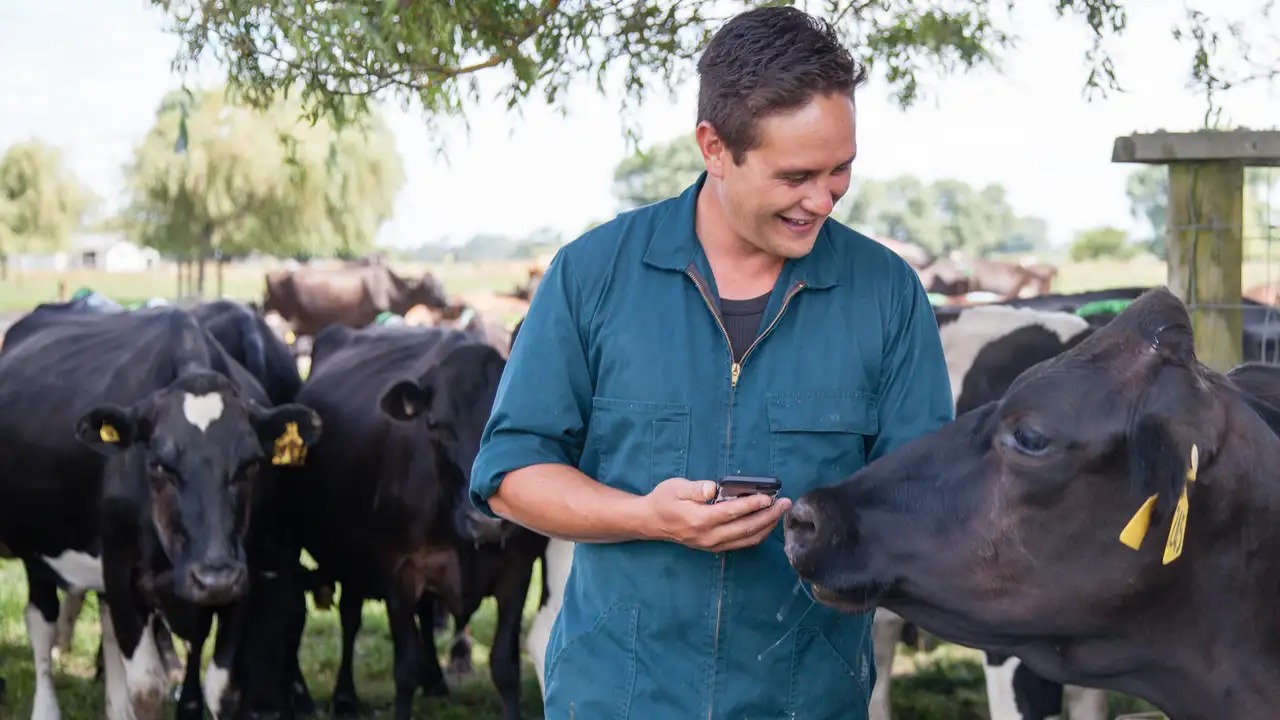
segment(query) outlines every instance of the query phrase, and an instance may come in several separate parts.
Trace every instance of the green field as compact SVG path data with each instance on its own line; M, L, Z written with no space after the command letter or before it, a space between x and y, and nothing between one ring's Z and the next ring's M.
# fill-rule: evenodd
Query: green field
M0 674L8 680L7 698L0 708L0 718L22 719L30 716L34 690L34 669L23 617L27 599L25 575L21 564L10 559L0 561ZM490 597L471 621L475 677L458 682L451 680L452 698L424 700L419 693L415 715L450 720L487 720L500 717L500 705L488 673L488 651L495 627L495 602ZM77 625L73 652L55 661L55 682L63 719L82 720L104 717L103 685L94 682L94 660L100 635L96 597L89 594ZM356 692L371 711L369 717L388 714L394 702L393 658L384 605L380 602L365 602L362 628L355 647ZM341 655L341 630L336 605L328 611L311 610L300 653L300 665L321 712L317 717L325 719ZM526 661L522 670L522 708L528 718L541 718L540 695L532 664ZM536 572L525 614L526 628L537 608L541 576ZM447 662L447 634L440 635L441 664ZM206 643L205 662L212 651L212 639Z
M57 300L60 284L65 285L68 296L80 287L90 287L122 303L129 303L155 297L174 298L178 292L178 274L175 266L166 264L141 273L110 273L86 270L9 272L7 279L0 281L0 311L27 309L38 303ZM410 278L428 270L442 281L450 293L507 291L526 278L530 261L496 261L481 263L390 263L397 273ZM280 263L226 264L223 273L223 296L245 301L261 301L265 290L264 275L268 270L283 267ZM211 264L206 270L205 298L218 296L215 270Z
M945 644L930 652L914 651L899 647L891 691L895 720L983 720L987 718L984 682L979 652ZM22 615L26 602L26 582L20 562L0 561L0 671L8 680L8 698L0 709L0 718L19 720L30 716L34 673ZM452 720L497 720L501 709L488 673L487 656L495 625L495 602L488 598L472 621L474 677L460 681L450 680L452 691L450 699L417 700L415 716ZM72 653L55 661L55 683L64 719L75 720L103 717L104 707L103 687L93 681L93 662L99 637L96 598L89 594L78 624ZM394 703L392 651L383 604L369 601L364 608L363 626L356 644L356 688L371 717L387 717ZM320 711L317 720L328 718L328 706L340 659L341 635L337 610L319 611L312 607L300 653L301 666ZM522 712L531 720L542 717L539 688L527 657L522 670ZM1111 715L1152 709L1143 703L1114 694L1110 704ZM525 613L525 629L536 611L541 575L536 571ZM447 634L438 636L442 664L447 662ZM213 647L209 641L205 653L206 660Z
M61 282L69 295L80 287L90 287L124 303L139 301L152 297L174 298L177 292L177 269L170 265L163 265L146 272L112 274L95 271L74 270L60 273L49 271L9 272L8 278L0 282L0 311L24 310L37 303L56 300ZM398 273L410 277L428 270L441 280L449 293L506 292L525 280L530 260L474 263L390 263ZM1148 256L1140 256L1129 261L1103 261L1059 264L1059 273L1052 290L1065 293L1125 286L1163 284L1166 277L1166 264ZM281 264L227 264L223 274L223 295L236 299L261 301L264 290L264 273ZM1243 266L1243 287L1247 288L1267 282L1280 282L1280 263L1268 263L1260 257L1249 261ZM215 297L218 290L211 265L207 271L205 297Z
M978 652L945 645L931 652L913 652L900 648L895 666L892 693L895 720L981 720L986 717L984 682ZM86 285L124 303L155 296L174 297L177 272L171 267L140 274L13 272L0 285L0 311L22 311L36 303L56 299L60 281L69 292ZM7 700L0 708L0 719L30 717L33 686L33 667L23 619L27 588L20 563L0 560L0 674L9 680ZM55 680L64 717L72 720L103 717L103 691L93 680L93 660L99 636L96 601L90 594L79 622L73 652L55 662ZM472 621L476 677L463 681L451 681L454 695L447 700L418 701L419 716L461 720L490 720L498 717L499 704L488 674L487 654L494 627L493 599L489 599ZM356 645L356 680L358 693L371 710L369 717L386 716L393 703L392 654L383 604L371 602L365 605L363 628ZM302 667L318 706L327 709L340 656L340 629L336 610L312 611L301 651ZM1148 258L1125 263L1103 262L1062 266L1054 291L1063 292L1164 282L1165 266ZM429 267L452 293L507 291L525 278L528 261L481 263L440 264ZM264 265L226 267L224 295L243 300L259 300L262 294ZM528 718L541 718L541 704L532 666L526 661L523 673L522 705ZM1245 287L1270 280L1262 263L1251 263L1245 267ZM1129 698L1112 697L1112 714L1151 709ZM535 610L541 580L536 574L526 612L526 627ZM400 273L411 274L429 269L423 264L392 263ZM213 296L214 283L210 278L206 296ZM447 651L445 636L441 636L440 651Z

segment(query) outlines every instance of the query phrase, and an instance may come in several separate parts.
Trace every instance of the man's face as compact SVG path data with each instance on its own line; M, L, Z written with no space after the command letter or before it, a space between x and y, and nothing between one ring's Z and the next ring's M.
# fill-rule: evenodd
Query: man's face
M820 226L849 187L851 163L856 154L855 108L851 97L834 94L816 97L803 107L788 113L768 116L758 123L758 146L745 154L741 165L735 164L731 154L708 127L699 127L699 143L714 156L708 158L708 173L718 179L720 199L733 232L746 242L770 254L786 258L799 258L811 252Z

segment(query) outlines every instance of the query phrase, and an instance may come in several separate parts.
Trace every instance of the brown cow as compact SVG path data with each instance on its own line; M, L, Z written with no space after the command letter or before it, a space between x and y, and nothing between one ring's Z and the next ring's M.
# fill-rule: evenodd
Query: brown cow
M339 324L360 328L369 325L384 311L402 315L415 305L422 304L434 309L448 306L448 298L440 282L429 273L416 280L402 278L385 265L365 265L327 269L307 268L266 274L266 291L262 309L263 313L276 312L291 324L296 336L312 336L329 324Z
M947 295L963 295L974 292L989 292L1005 299L1042 295L1051 292L1052 283L1057 273L1056 267L1046 264L1020 264L1006 261L982 259L966 260L955 257L942 256L917 271L927 291Z
M1280 305L1280 282L1272 282L1253 286L1243 292L1241 296L1245 299L1252 300L1265 305Z
M920 270L934 263L935 257L924 248L917 244L886 237L868 235L872 239L891 250L910 264L913 268Z

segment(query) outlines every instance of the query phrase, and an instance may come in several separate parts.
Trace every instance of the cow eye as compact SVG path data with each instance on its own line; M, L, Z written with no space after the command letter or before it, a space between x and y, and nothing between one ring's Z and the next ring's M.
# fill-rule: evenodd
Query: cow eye
M1049 439L1041 433L1027 426L1023 426L1015 429L1012 434L1013 443L1019 451L1031 455L1037 455L1042 453L1049 447Z

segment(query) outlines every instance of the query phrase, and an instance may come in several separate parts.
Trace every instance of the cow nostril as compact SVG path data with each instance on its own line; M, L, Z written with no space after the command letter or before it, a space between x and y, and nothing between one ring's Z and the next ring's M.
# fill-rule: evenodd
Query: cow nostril
M192 568L188 576L191 588L196 593L202 595L206 594L219 596L235 594L242 585L246 575L246 568L241 563L210 563L196 566Z
M784 530L788 535L801 542L806 542L818 534L818 516L814 507L802 498L796 501L792 508L788 510L784 520Z

